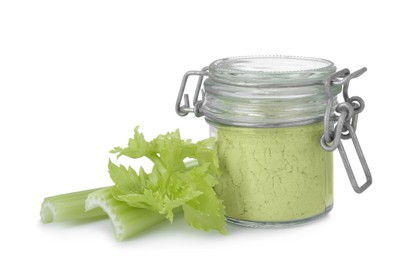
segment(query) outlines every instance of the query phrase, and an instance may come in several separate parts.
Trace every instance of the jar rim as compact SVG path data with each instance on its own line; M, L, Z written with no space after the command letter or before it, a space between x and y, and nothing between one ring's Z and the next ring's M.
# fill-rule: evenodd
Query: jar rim
M310 57L282 55L256 55L254 56L239 56L231 57L215 60L210 64L209 68L215 71L240 72L248 72L272 74L294 73L312 71L322 71L331 69L334 65L333 62L325 59Z
M209 78L220 83L238 85L238 83L243 85L264 86L283 84L288 84L319 81L323 80L336 71L334 63L328 60L324 59L309 57L281 55L261 55L259 56L241 56L225 58L214 61L209 65Z

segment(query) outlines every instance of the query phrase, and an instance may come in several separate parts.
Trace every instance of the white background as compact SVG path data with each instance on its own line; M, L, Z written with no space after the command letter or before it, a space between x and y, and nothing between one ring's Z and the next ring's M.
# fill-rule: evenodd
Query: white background
M77 259L101 257L108 259L146 259L159 257L180 259L217 258L307 259L363 259L371 257L397 259L402 256L402 195L401 82L403 53L401 33L402 15L397 1L165 1L16 1L0 2L0 106L1 242L0 259L19 259L23 257L47 259ZM350 93L363 97L367 106L359 121L358 134L373 175L373 185L361 195L354 194L337 153L335 169L335 207L328 216L315 223L301 227L275 230L242 228L229 225L229 236L192 230L180 218L172 225L161 225L141 236L122 243L115 242L109 221L78 225L50 224L44 225L39 222L39 212L42 199L47 196L112 184L107 173L108 152L113 146L125 145L135 126L140 125L147 138L179 128L183 137L199 140L208 136L208 129L203 119L192 116L182 118L175 115L174 104L182 76L187 70L200 69L218 58L253 54L286 54L318 57L332 60L340 69L347 67L354 71L366 65L368 72L351 83Z

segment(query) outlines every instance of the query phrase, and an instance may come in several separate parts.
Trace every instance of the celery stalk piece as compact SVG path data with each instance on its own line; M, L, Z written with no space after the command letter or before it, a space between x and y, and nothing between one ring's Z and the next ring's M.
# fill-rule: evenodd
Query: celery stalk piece
M58 195L45 198L42 204L40 214L42 223L58 222L76 220L81 220L97 218L102 217L106 217L105 212L100 209L88 212L85 209L85 201L88 195L93 192L104 188L99 188L81 191L65 194Z
M112 190L109 186L108 188L102 189L89 194L85 204L85 209L90 212L100 208L108 215L112 223L116 240L121 241L132 236L161 222L166 219L164 215L145 209L137 208L129 206L127 203L113 199Z

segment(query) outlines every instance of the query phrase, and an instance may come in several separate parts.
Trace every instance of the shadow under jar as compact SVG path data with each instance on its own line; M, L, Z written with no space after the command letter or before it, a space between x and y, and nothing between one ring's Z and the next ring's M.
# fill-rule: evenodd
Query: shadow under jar
M333 205L333 153L322 149L320 140L324 133L324 119L326 111L333 115L337 105L337 96L342 90L342 84L333 86L326 92L325 83L336 71L336 67L331 61L313 58L282 56L253 56L220 59L212 63L201 71L192 71L185 75L177 103L177 113L182 116L192 112L199 116L203 115L210 127L210 135L216 137L216 145L220 168L222 173L215 189L219 198L224 202L227 221L245 226L260 227L283 226L293 225L312 220L330 211ZM185 106L180 106L186 81L189 75L198 75L199 79L193 102L194 108L190 108L187 95L185 95ZM204 76L208 76L204 83L203 99L198 100L198 96Z

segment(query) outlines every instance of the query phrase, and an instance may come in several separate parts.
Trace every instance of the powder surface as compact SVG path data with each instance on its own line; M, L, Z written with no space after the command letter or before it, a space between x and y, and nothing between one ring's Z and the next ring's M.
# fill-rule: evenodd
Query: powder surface
M219 162L222 172L220 183L216 188L217 195L223 200L226 210L226 216L234 219L265 222L278 222L298 220L308 218L323 213L327 207L333 205L333 158L332 153L324 151L320 145L320 138L323 133L323 123L317 123L303 126L280 128L250 128L216 125L212 126L216 133Z

